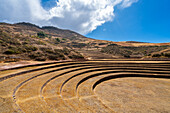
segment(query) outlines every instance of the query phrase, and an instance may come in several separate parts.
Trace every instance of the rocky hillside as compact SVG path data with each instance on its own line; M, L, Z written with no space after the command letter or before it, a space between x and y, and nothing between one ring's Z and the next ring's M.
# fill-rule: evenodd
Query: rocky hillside
M116 42L100 40L97 40L85 37L75 32L68 30L64 30L49 26L41 27L28 23L20 23L14 24L0 23L0 61L6 61L29 60L35 60L39 61L54 60L67 60L72 59L76 60L93 59L102 59L125 58L154 58L152 57L161 58L166 58L170 57L170 43L162 43L158 44L152 43L143 43L133 41L121 42Z
M115 55L127 57L125 58L141 58L145 56L146 58L146 56L155 57L170 57L170 51L169 53L170 49L169 50L170 46L170 45L154 46L137 46L139 47L131 46L122 46L116 44L112 44L108 45L109 46L103 48L101 51L102 52Z
M55 29L51 27L45 27L41 28L37 26L27 23L21 23L12 25L10 24L6 24L2 23L1 25L0 23L0 60L3 61L3 60L7 61L26 60L35 60L39 61L52 60L58 60L77 59L84 59L82 55L72 49L65 46L60 45L60 43L65 43L70 39L66 38L68 35L72 37L76 35L76 33L69 31L65 31L67 33L65 34L61 32L65 32L56 28L57 29ZM83 36L78 35L81 37L75 37L81 39ZM59 32L55 34L54 35L55 30Z

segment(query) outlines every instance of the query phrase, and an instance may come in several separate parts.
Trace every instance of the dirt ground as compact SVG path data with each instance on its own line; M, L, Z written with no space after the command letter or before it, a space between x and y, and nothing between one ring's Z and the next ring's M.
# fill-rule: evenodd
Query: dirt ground
M0 113L13 113L17 112L34 113L170 113L170 78L169 80L170 73L170 61L150 61L116 60L96 60L94 61L70 61L48 62L21 62L16 63L0 64ZM15 68L19 66L23 66L25 67ZM42 64L40 65L32 65L34 64Z
M121 113L119 112L134 113L166 113L170 112L170 80L163 79L145 78L121 78L119 79L111 80L101 83L95 90L95 92L102 101L104 103L110 108L116 112Z

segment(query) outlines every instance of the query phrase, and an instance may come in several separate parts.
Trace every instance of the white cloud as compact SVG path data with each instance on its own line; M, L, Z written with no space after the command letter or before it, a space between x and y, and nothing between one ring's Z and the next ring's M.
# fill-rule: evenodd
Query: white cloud
M138 2L138 0L124 0L121 6L123 8L130 7L133 3Z
M40 25L52 25L61 28L73 30L82 34L86 34L94 30L99 26L105 23L105 22L112 21L114 18L114 9L116 5L120 5L123 8L129 7L133 3L138 1L136 0L60 0L58 1L56 6L48 10L48 11L44 9L41 5L41 1L39 0L0 0L0 21L17 22L23 22L21 21L31 22Z

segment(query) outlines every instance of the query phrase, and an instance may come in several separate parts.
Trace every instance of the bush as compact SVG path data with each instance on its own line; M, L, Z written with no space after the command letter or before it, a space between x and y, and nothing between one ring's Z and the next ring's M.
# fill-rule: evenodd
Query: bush
M58 38L55 39L57 40L55 41L60 42L60 39Z
M49 60L58 60L58 57L55 55L50 55L48 56Z
M107 45L107 43L100 43L97 45Z
M165 53L164 56L170 58L170 53Z
M9 49L10 50L5 51L4 54L15 54L15 52L14 51Z
M39 32L38 34L37 32L37 36L40 38L45 38L47 35L43 32Z
M45 61L47 59L45 54L38 52L37 53L33 53L29 55L30 58L35 60L38 61Z
M53 38L51 37L53 36L48 36L49 39Z
M148 54L148 56L151 56L151 54Z
M71 56L67 56L71 59L83 59L85 58L81 55L73 55Z
M63 50L64 55L69 55L70 51L69 49L65 48Z
M124 55L125 58L130 58L130 55Z
M64 58L64 55L62 54L59 55L60 58Z
M60 59L64 60L65 59L64 55L60 54L61 55L48 55L49 60L59 60Z
M169 46L170 48L169 44L168 46L141 46L137 47L129 46L122 46L114 44L111 44L106 47L102 48L101 52L102 52L115 55L122 55L120 56L129 55L127 56L134 55L140 55L142 58L142 56L146 56L148 55L154 57L160 57L165 55L159 54L161 55L157 54L159 55L154 54L156 55L152 55L153 52L159 52L163 50L168 48Z
M161 55L159 54L153 54L152 57L161 57Z
M36 44L39 45L47 45L42 41L37 41Z
M46 61L46 58L44 57L39 57L34 60L38 61Z
M54 54L55 54L53 50L51 49L53 48L47 48L43 47L39 49L45 53Z
M10 40L6 41L12 45L21 45L21 44L18 40L14 39L8 39Z
M5 54L9 54L7 55L14 54L19 54L20 52L16 50L8 49L8 50L3 53Z
M38 48L30 45L26 45L25 47L24 45L24 49L28 52L37 51L38 49Z
M72 45L74 48L82 48L87 46L87 44L83 43L76 43Z

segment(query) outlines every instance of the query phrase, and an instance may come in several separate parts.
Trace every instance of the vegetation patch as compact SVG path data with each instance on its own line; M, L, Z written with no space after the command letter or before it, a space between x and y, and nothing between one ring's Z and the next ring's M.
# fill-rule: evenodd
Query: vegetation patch
M47 37L47 33L46 35L45 33L41 31L42 32L38 32L37 35L39 38L43 38Z
M73 43L72 47L73 46L75 48L82 48L88 46L87 44L83 43Z
M127 58L133 56L139 56L143 57L144 56L148 56L152 54L154 52L158 52L162 50L166 49L170 47L169 45L165 46L145 46L135 47L129 46L131 47L127 46L120 46L116 44L111 44L106 47L102 48L101 52L107 53L110 54L123 56ZM156 54L154 55L152 56L154 57L160 57L161 55Z

